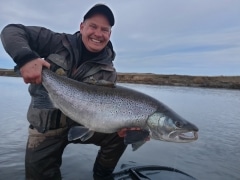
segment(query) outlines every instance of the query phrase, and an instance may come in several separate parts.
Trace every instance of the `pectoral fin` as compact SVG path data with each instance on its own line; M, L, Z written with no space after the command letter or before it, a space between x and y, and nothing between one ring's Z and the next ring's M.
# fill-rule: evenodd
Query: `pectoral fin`
M81 126L75 126L71 128L70 129L68 133L68 140L71 141L79 139L82 141L85 141L92 137L94 133L94 131L92 131L85 127Z
M143 130L127 130L126 132L126 136L124 138L124 143L127 144L131 144L141 141L146 140L149 136L149 131L147 130L141 129Z
M144 140L142 141L140 141L132 144L132 151L135 151L144 144L147 142Z
M34 108L43 109L56 109L57 107L51 100L48 93L42 89L39 89L38 92L38 96L33 96L32 99L32 104Z

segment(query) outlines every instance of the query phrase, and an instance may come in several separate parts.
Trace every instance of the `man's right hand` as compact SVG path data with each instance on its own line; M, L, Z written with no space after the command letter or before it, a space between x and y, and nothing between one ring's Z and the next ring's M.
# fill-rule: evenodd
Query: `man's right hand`
M50 68L50 64L48 62L41 58L37 58L27 63L23 66L20 68L20 72L23 79L26 84L29 83L36 84L40 84L42 81L42 68L45 67Z

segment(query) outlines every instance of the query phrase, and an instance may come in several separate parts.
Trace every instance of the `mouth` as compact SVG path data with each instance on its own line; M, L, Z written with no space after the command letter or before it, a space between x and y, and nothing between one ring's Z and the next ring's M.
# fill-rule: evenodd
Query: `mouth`
M198 133L195 131L190 132L182 133L178 135L179 139L184 140L192 140L193 141L198 139Z
M95 43L101 43L101 41L96 39L91 38L90 40Z
M178 142L190 142L194 141L198 139L198 132L196 131L191 131L187 132L173 132L169 134L169 138L172 139L176 140Z

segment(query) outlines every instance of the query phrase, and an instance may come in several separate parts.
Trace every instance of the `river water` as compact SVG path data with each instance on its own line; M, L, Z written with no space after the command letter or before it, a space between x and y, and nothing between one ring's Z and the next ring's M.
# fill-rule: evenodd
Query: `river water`
M140 91L159 99L179 114L199 127L199 140L189 143L172 143L153 140L148 142L136 151L133 152L129 146L119 162L116 170L120 170L121 165L156 165L172 167L185 172L200 180L240 180L240 174L240 90L235 90L213 89L181 87L159 86L128 84L120 84ZM0 120L0 180L24 180L24 160L28 123L26 119L26 113L30 99L27 90L28 86L24 84L21 78L5 77L0 77L0 91L1 95L0 110L1 117ZM92 166L98 149L92 145L74 145L70 144L65 150L63 156L63 163L61 168L63 179L70 180L91 179Z

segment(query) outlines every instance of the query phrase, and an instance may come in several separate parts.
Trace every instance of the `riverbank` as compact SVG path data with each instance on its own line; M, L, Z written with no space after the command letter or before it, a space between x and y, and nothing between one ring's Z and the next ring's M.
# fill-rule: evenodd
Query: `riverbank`
M166 75L147 73L118 73L118 82L125 83L145 84L156 85L162 85L177 86L198 87L216 88L233 89L240 89L240 76L200 76L178 75ZM0 69L0 76L4 76L17 77L19 76L11 69Z

